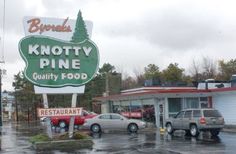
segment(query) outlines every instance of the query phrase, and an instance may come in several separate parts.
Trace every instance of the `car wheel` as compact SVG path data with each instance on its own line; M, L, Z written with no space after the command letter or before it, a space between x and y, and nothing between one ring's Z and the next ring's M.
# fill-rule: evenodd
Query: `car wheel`
M174 131L171 123L167 123L166 125L166 129L168 133L169 134L173 134Z
M138 128L138 126L136 124L132 123L130 124L129 124L128 128L129 132L133 133L136 132L137 132Z
M211 130L210 132L212 136L219 136L217 135L221 132L218 130Z
M60 121L59 124L60 129L61 128L65 128L66 126L66 125L65 121Z
M185 136L191 136L190 130L185 130Z
M97 124L93 124L91 127L91 131L94 133L99 133L101 130L100 126Z
M190 132L191 136L196 137L199 135L199 131L196 125L194 124L193 123L190 127Z

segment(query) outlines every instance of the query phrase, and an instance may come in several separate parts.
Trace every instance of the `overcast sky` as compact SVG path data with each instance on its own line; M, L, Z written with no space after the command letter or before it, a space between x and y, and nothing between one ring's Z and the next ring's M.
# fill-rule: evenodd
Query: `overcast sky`
M115 66L119 72L133 75L134 70L141 72L145 66L152 63L158 65L161 70L165 68L171 63L178 63L180 67L184 68L187 72L193 59L197 61L202 59L202 57L209 57L216 61L221 59L228 60L236 58L236 1L213 0L117 0L5 0L5 29L4 50L5 64L0 64L0 67L7 70L7 74L3 78L3 90L13 90L12 83L14 75L23 70L25 65L18 51L18 43L20 39L24 37L23 26L23 16L33 16L63 18L69 17L71 19L75 19L79 10L81 10L84 20L91 20L93 23L93 30L92 39L98 46L100 53L100 66L104 63L109 63ZM3 0L0 0L0 12L0 37L3 38ZM2 56L3 42L1 38L0 49Z

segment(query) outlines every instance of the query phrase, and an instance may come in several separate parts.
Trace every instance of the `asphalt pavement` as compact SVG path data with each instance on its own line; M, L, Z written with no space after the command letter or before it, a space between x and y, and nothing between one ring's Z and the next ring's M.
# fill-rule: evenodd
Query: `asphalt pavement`
M1 148L0 153L7 154L18 154L25 153L23 154L42 153L62 154L69 153L80 153L91 154L95 153L102 154L108 154L112 153L117 154L127 153L132 154L136 154L140 153L147 154L153 153L180 154L196 153L197 154L201 153L205 154L226 153L233 154L236 150L236 133L233 131L236 129L231 129L227 128L227 131L221 132L219 135L219 137L213 138L207 133L201 133L199 137L197 138L185 136L183 132L179 131L175 132L174 135L169 135L166 133L160 133L159 129L155 128L147 128L143 130L136 134L130 134L126 132L107 132L100 134L91 134L94 144L92 149L77 149L65 151L54 150L50 151L37 151L33 148L31 143L29 141L29 137L46 131L46 127L38 122L26 123L9 123L4 123L1 129L1 139L0 146Z

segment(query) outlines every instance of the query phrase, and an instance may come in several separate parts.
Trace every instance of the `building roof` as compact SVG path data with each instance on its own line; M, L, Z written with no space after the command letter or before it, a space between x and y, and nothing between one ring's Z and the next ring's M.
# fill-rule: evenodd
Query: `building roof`
M211 89L198 89L195 87L140 87L142 88L138 88L121 91L121 94L105 96L101 97L95 97L94 100L99 102L112 101L126 100L139 99L161 98L166 97L170 97L168 98L175 97L204 97L211 96L217 93L217 94L221 93L234 92L236 93L236 87L219 88Z
M199 90L195 88L189 88L183 87L182 88L170 87L166 88L168 87L162 88L158 87L154 88L153 86L150 90L150 86L149 88L144 87L144 88L135 89L123 92L120 94L107 96L99 97L95 97L94 100L97 101L104 102L102 101L115 100L121 100L140 99L145 99L152 98L156 97L156 98L168 96L175 97L180 97L184 95L202 95L204 96L209 95L210 91L211 90Z

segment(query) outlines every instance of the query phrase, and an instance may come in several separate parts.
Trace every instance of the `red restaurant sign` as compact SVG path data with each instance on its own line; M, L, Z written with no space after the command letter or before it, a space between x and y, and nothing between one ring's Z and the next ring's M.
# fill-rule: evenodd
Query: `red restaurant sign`
M38 108L38 116L41 117L46 117L61 116L77 116L82 115L82 108L45 108L47 109L43 108Z

